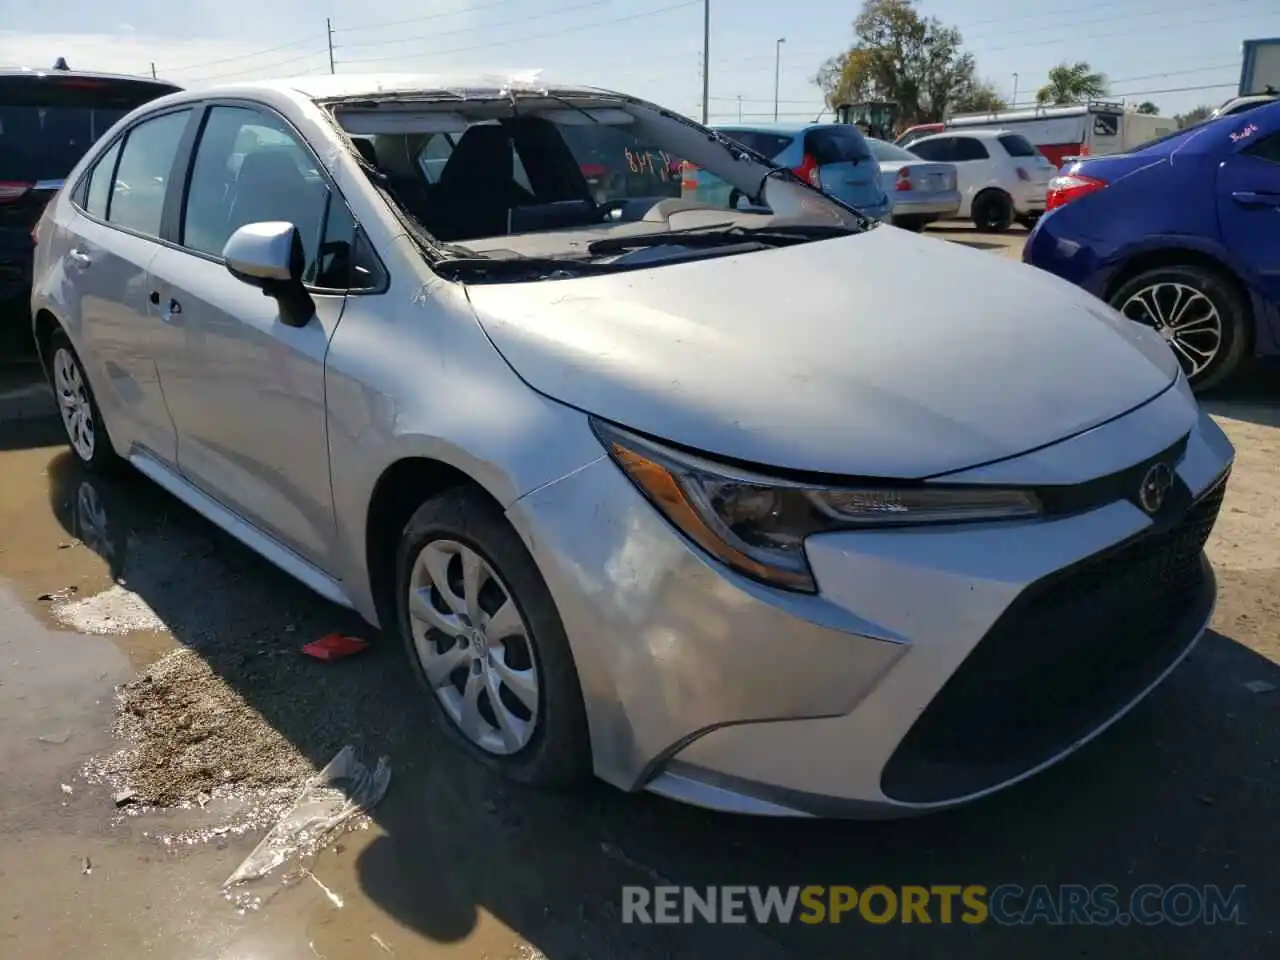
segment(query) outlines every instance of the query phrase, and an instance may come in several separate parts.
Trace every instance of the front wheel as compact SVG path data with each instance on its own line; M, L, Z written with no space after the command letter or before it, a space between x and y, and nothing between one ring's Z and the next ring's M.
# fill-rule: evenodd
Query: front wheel
M549 591L526 547L495 505L476 492L458 489L426 502L413 515L403 532L397 563L399 623L408 654L430 698L436 721L463 750L496 772L516 781L545 786L566 786L586 778L591 768L585 711L576 669L562 622Z
M1128 318L1153 328L1164 338L1177 357L1190 383L1197 391L1209 388L1226 380L1240 370L1247 352L1250 315L1245 297L1233 280L1218 270L1196 265L1179 265L1148 270L1128 280L1110 297L1110 303Z

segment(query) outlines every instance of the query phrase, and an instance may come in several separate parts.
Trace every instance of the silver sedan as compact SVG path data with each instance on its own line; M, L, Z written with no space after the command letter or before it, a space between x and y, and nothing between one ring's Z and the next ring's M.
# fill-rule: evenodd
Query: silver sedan
M882 186L892 205L892 222L896 226L918 231L934 221L955 217L959 211L962 199L958 189L956 169L952 164L926 161L907 150L882 140L866 138L872 153L879 164Z
M1196 403L1165 341L1073 287L1021 265L878 225L794 176L679 115L623 94L500 78L339 75L188 91L164 97L124 117L78 164L38 225L32 326L76 456L91 471L130 465L306 585L400 639L443 733L480 762L519 780L553 786L588 776L718 809L761 814L889 816L951 807L1017 782L1077 749L1137 703L1188 654L1208 622L1216 587L1202 549L1217 516L1234 450ZM689 169L708 170L752 202L734 211L687 196ZM592 196L583 165L603 165L608 196Z

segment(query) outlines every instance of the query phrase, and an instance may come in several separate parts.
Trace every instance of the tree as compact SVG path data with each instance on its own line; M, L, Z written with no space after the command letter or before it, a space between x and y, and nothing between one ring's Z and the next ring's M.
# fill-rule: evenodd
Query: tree
M1145 101L1137 107L1136 113L1155 116L1160 114L1159 107L1150 101Z
M887 100L898 104L901 124L940 121L950 109L964 103L967 108L983 109L998 99L993 88L977 80L974 56L960 51L961 34L934 18L924 18L917 12L913 0L865 0L853 25L854 41L850 48L823 63L813 80L822 90L829 108L860 100Z
M1210 116L1214 108L1208 105L1201 105L1196 107L1184 114L1175 114L1174 119L1179 129L1181 129L1192 126L1205 120Z
M974 81L960 87L954 94L951 104L953 113L979 112L992 113L1007 109L1008 103L997 91L994 85L986 81Z
M1099 97L1107 93L1108 83L1105 74L1093 71L1088 63L1083 61L1070 64L1064 61L1051 69L1048 74L1048 83L1037 90L1036 99L1039 104L1069 104Z

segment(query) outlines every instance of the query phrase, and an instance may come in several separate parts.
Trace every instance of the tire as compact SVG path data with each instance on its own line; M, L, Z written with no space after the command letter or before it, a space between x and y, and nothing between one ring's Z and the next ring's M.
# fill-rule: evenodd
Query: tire
M103 475L119 473L125 464L115 451L97 402L82 364L64 331L57 328L50 337L47 375L57 403L72 454L86 470Z
M1013 205L1008 195L998 190L990 189L978 195L973 202L971 212L976 229L985 233L998 233L1006 231L1013 221L1014 213Z
M905 230L918 233L922 232L931 221L929 217L915 216L905 216L892 219L893 225Z
M1145 271L1129 279L1112 294L1108 302L1128 318L1155 328L1170 343L1194 390L1199 391L1218 385L1240 372L1248 352L1251 314L1246 298L1234 279L1220 270L1189 264L1167 266ZM1210 316L1203 306L1206 301L1216 313L1219 322L1217 344L1208 360L1201 359L1212 343L1208 322L1200 323L1199 318ZM1177 328L1184 328L1180 337L1167 321L1180 315ZM1194 329L1189 335L1185 329L1188 325ZM1203 299L1191 298L1192 293Z
M401 636L416 675L429 693L430 708L437 725L474 760L512 780L542 787L567 787L585 780L592 770L585 708L577 673L563 625L547 587L526 547L493 503L475 491L459 488L426 502L414 513L403 532L397 559L397 605ZM477 604L482 614L500 613L503 593L513 606L501 620L509 627L516 624L523 635L486 636L483 628L457 639L431 625L450 622L452 630L475 622L458 615L437 586L441 575L456 602L465 607L465 585L461 580L468 550L471 564L479 561ZM494 688L507 725L500 724L491 693ZM475 686L474 710L469 710L467 693ZM410 590L420 599L411 613Z

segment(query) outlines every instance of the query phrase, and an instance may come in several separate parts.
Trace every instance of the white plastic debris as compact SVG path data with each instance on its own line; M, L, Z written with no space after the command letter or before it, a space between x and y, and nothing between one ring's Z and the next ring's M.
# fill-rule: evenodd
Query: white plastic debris
M315 853L353 817L372 808L382 799L389 785L390 773L388 758L382 756L372 772L356 758L354 749L349 745L343 748L318 775L309 782L295 802L222 886L224 890L266 876L297 854Z
M1259 694L1275 691L1277 686L1269 682L1262 680L1253 680L1244 683L1244 687L1252 693Z

